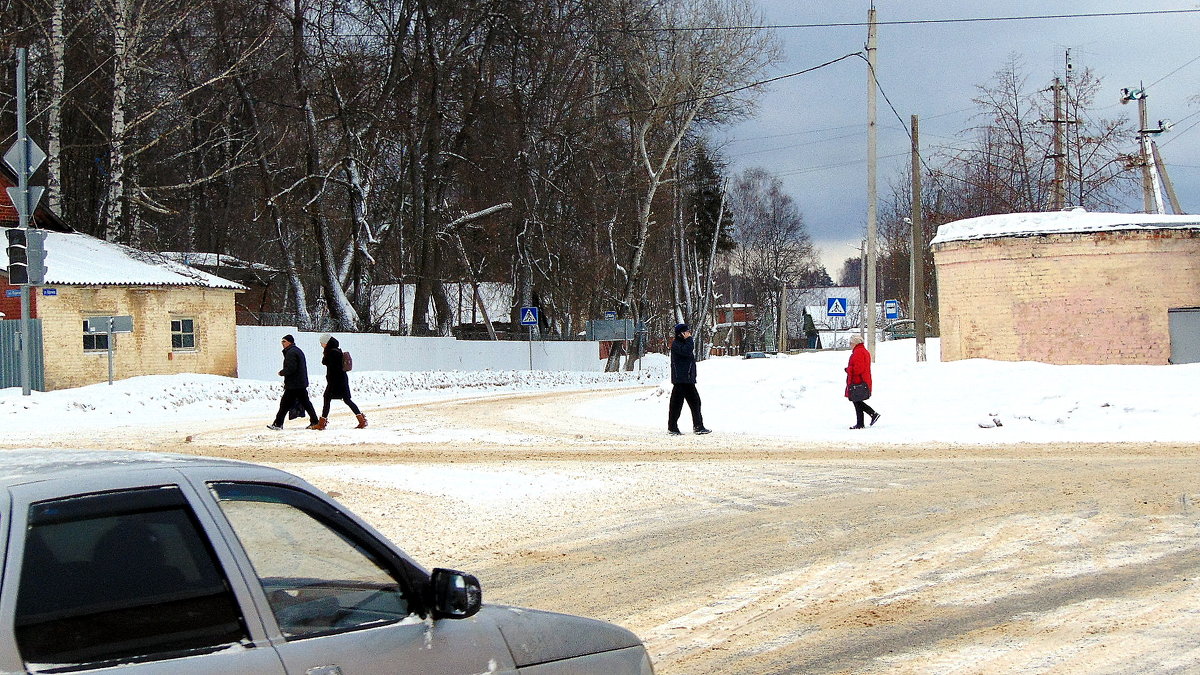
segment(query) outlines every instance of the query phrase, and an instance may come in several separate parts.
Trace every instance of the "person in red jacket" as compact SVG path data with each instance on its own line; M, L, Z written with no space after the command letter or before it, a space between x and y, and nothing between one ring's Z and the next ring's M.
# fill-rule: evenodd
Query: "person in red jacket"
M864 429L864 413L870 416L870 425L874 425L881 416L865 402L865 398L869 398L873 387L871 372L871 354L864 345L862 337L855 335L850 340L852 351L845 371L847 374L845 395L853 403L856 414L856 425L849 429ZM857 396L852 396L851 386L860 383L865 383L867 387L864 399L856 400Z

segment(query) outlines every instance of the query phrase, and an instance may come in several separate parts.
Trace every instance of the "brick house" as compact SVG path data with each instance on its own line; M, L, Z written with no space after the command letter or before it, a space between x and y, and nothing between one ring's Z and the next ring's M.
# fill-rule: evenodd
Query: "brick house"
M1168 313L1174 309L1200 306L1200 216L1098 213L1074 210L1061 212L1005 214L968 219L942 225L933 241L940 311L941 358L945 361L972 358L1036 361L1057 364L1167 364L1172 353Z
M88 335L83 332L84 320L98 316L132 316L135 332L114 336L114 378L153 374L200 373L237 376L237 352L234 304L236 294L244 290L244 286L149 253L74 232L48 209L38 207L32 223L47 232L46 282L31 292L31 317L41 320L44 389L55 390L108 381L107 334ZM6 246L0 244L0 311L7 322L21 318L19 287L8 284ZM18 218L5 189L0 189L0 230L18 225ZM0 169L0 188L15 185L11 175Z
M84 320L98 316L132 316L134 333L114 335L114 374L119 378L155 374L200 373L237 376L235 296L243 286L157 256L79 233L50 231L47 236L46 282L32 292L31 315L41 321L45 390L69 388L108 380L108 336L83 333ZM0 310L9 320L20 317L19 298L6 296L19 287L10 286L4 278ZM7 253L0 260L7 268Z

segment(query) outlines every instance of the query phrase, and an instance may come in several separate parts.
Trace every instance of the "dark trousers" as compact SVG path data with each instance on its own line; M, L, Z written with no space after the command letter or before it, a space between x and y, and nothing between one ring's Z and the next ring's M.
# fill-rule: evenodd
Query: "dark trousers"
M860 427L864 425L864 413L868 415L875 416L875 411L864 401L855 401L857 402L852 402L854 406L856 415L856 424Z
M318 420L314 407L308 395L307 389L285 389L283 396L281 397L279 409L274 422L274 426L282 426L288 412L292 407L295 402L299 401L309 416L311 424L317 424Z
M352 398L348 395L344 397L339 397L351 410L356 416L362 413L357 406L351 399ZM328 417L331 405L331 401L335 398L325 394L321 417L326 418Z
M693 430L700 429L704 427L701 411L701 399L695 384L674 384L671 395L669 406L668 430L678 430L678 420L681 414L683 402L687 402L690 410L693 424Z

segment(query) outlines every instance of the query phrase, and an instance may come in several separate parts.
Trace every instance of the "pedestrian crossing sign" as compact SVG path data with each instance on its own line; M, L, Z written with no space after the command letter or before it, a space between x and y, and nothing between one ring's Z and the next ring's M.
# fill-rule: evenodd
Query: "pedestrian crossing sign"
M533 326L538 324L538 307L522 307L520 313L520 324L524 326Z
M841 316L843 317L847 315L847 298L827 298L827 316Z

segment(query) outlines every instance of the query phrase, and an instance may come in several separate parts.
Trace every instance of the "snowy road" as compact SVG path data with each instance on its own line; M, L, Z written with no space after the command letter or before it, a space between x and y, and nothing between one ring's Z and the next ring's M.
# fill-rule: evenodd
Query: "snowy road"
M97 433L51 434L19 445L128 447L235 457L285 466L333 493L428 565L456 567L479 574L488 600L590 615L624 624L645 638L661 675L808 673L1170 673L1200 671L1200 492L1200 448L1193 444L831 445L727 433L671 438L662 432L574 416L573 408L614 392L506 396L410 405L370 412L371 427L353 431L344 413L327 432L265 430L262 421L182 422Z

